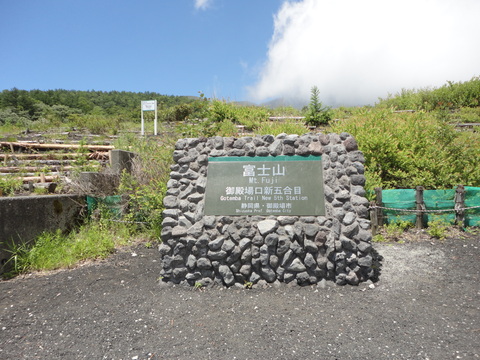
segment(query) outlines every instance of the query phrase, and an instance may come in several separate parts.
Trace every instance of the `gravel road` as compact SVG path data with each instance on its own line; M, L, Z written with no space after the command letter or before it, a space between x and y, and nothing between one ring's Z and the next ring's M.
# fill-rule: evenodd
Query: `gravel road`
M107 260L90 263L74 269L45 274L37 274L0 282L0 359L295 359L480 359L480 237L470 236L465 239L413 242L402 244L375 244L375 248L383 258L379 282L372 284L363 284L357 287L333 285L306 287L284 285L250 290L214 288L203 290L174 286L161 286L157 281L160 270L158 251L141 245L118 252Z

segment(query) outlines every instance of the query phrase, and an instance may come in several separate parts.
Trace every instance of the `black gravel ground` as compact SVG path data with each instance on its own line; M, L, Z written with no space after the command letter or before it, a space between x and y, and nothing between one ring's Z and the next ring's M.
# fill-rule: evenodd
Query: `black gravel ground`
M71 270L26 277L0 282L0 359L263 359L480 359L480 238L472 236L466 239L398 244L376 244L375 248L384 258L378 283L342 287L331 284L313 287L283 286L247 290L215 288L201 290L176 286L160 286L157 280L160 270L158 251L141 245L117 253L106 261L96 262Z

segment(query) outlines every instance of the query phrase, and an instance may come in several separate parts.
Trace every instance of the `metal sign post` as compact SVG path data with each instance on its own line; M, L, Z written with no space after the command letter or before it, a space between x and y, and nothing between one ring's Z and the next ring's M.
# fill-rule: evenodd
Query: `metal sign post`
M154 135L157 135L157 100L151 100L147 101L141 101L141 136L145 135L144 117L143 112L146 111L155 111L154 128Z

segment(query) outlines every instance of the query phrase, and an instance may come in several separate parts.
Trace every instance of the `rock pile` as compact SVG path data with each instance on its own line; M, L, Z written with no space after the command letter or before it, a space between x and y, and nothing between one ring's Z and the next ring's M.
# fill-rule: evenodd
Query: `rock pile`
M372 265L370 223L368 219L368 202L365 197L364 156L358 149L355 139L347 133L335 134L319 134L266 136L235 138L218 137L181 139L176 144L173 156L175 163L171 168L171 178L167 185L167 194L164 200L165 207L162 234L163 242L159 249L162 262L161 279L168 282L207 285L215 283L227 286L249 283L254 284L262 280L271 283L278 281L288 283L294 281L300 285L314 284L324 279L334 281L338 284L357 284L374 276ZM281 155L322 155L326 216L204 216L205 195L209 157L236 156L276 156Z

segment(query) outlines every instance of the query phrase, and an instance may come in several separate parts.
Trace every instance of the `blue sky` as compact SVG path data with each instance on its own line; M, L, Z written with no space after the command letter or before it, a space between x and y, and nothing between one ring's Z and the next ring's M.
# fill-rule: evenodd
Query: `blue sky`
M447 81L465 81L480 75L480 0L231 0L0 0L0 89L60 89L145 92L151 91L169 95L197 95L200 90L210 97L237 101L248 100L260 103L277 98L284 98L286 102L308 101L311 86L319 86L321 101L332 106L373 104L378 98L406 89L442 86Z
M197 95L200 90L208 95L239 100L245 97L245 87L255 81L255 71L265 59L268 44L273 32L273 16L283 1L276 0L214 0L204 8L192 0L0 0L0 40L1 44L0 67L0 89L41 89L110 90L143 92L150 91L175 95Z

